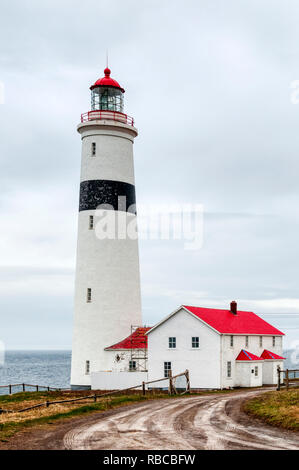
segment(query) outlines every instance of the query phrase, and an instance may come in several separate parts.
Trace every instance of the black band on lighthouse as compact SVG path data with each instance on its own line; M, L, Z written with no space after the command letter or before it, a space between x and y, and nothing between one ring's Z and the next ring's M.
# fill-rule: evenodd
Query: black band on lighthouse
M89 180L80 183L80 194L79 211L88 210L95 210L101 205L107 205L106 209L111 209L124 211L136 214L136 209L135 186L131 184L123 182L108 180Z

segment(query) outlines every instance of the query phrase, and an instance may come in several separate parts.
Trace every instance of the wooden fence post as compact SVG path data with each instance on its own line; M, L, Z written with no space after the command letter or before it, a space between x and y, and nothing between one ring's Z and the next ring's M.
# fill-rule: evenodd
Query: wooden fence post
M286 389L289 390L289 371L290 370L286 369Z
M9 393L11 396L12 392L12 385L9 385Z
M22 387L22 391L25 392L25 384L23 382Z
M142 389L143 395L146 395L145 383L143 380L142 385Z
M187 392L188 393L190 394L190 383L189 370L187 369L185 373L186 378Z
M39 389L39 386L37 384L36 386L36 390L38 393Z
M95 394L93 398L94 398L94 402L98 401L97 400L97 395Z
M169 383L169 392L168 390L169 395L172 395L173 393L173 385L172 370L170 370L168 371Z
M49 407L49 401L47 399L46 403L46 407Z
M280 366L277 366L277 373L278 377L277 386L277 391L280 391L280 372L281 374Z

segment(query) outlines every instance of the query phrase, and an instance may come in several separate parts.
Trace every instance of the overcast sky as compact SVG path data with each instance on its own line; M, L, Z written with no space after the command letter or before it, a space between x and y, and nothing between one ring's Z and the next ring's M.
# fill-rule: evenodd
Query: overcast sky
M187 0L67 1L12 0L1 4L0 51L0 80L4 85L4 103L0 105L1 211L0 262L0 338L8 348L70 348L71 338L81 141L76 129L81 113L90 109L90 85L104 73L107 47L112 75L125 89L125 112L134 117L139 131L134 148L137 204L204 204L204 242L201 251L186 251L181 241L140 241L140 256L144 323L152 325L181 304L226 308L231 300L236 299L241 309L253 309L287 333L287 347L299 339L298 245L299 231L299 157L299 106L291 101L291 83L299 78L299 5L297 0Z

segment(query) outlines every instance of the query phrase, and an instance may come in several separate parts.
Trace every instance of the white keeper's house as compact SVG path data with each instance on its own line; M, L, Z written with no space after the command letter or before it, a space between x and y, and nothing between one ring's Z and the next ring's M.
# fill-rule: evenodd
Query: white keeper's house
M282 346L283 333L251 311L238 311L236 302L231 302L229 310L186 306L181 306L151 328L141 328L119 343L105 349L111 354L111 373L95 372L92 376L92 388L96 388L105 383L106 388L121 388L120 383L124 387L169 376L170 369L173 376L188 369L190 374L190 385L192 389L220 389L234 387L255 387L277 383L277 366L283 367ZM164 382L151 385L158 387L165 386ZM142 359L142 368L138 356Z
M278 365L283 366L282 347L283 333L252 312L237 310L237 302L232 302L229 310L184 306L180 307L153 327L148 333L148 372L150 380L161 377L170 368L173 375L189 368L191 388L209 388L250 387L276 383L277 379L276 369Z

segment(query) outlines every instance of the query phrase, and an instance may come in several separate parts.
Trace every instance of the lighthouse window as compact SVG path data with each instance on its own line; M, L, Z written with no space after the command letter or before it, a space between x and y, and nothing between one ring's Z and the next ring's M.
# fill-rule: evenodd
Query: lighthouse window
M249 345L249 337L247 336L245 336L245 347L248 347Z
M272 346L275 347L276 343L275 339L276 340L275 336L274 335L272 338Z
M258 377L258 366L255 366L254 371L256 377Z
M261 335L259 338L259 346L262 347L263 345L263 338Z
M234 338L232 334L230 337L230 346L233 347L234 343Z
M95 216L91 215L89 217L89 228L91 231L94 227L94 217Z
M91 361L87 360L85 366L85 374L88 375L90 374L90 362Z
M92 156L96 156L96 143L94 142L92 142L92 149L91 154Z
M87 302L91 302L91 288L87 288Z
M176 337L169 337L169 348L176 348Z
M199 348L199 337L192 337L192 348Z

